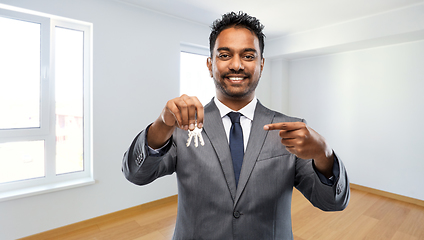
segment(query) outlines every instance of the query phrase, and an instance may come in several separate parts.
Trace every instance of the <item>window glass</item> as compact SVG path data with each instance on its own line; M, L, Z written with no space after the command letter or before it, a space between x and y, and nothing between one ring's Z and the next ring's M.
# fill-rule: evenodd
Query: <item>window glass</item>
M56 27L55 32L55 78L56 122L56 174L66 173L80 171L84 170L83 153L83 72L84 32L64 28Z
M0 144L0 183L3 183L21 180L28 179L43 177L45 176L44 159L44 141L38 141L13 142L3 143Z
M1 115L0 120L0 129L31 128L40 127L40 24L2 17L0 17L0 111Z

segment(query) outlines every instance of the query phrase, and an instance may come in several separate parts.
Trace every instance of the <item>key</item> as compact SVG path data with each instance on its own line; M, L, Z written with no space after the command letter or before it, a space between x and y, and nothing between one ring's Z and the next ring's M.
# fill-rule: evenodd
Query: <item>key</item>
M200 143L203 147L204 145L204 141L201 132L202 132L202 128L198 128L196 123L195 128L195 129L191 131L192 130L188 130L188 139L186 145L188 148L190 145L193 138L194 146L197 148L199 144L198 144L200 140Z

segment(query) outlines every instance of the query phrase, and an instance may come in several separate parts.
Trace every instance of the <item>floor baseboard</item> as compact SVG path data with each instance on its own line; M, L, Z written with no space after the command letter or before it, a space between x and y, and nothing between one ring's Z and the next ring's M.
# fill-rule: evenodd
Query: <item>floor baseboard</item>
M424 201L422 200L417 199L405 196L392 193L376 189L363 186L355 184L350 183L350 185L351 189L355 189L381 196L382 196L393 199L409 203L416 204L416 205L424 207Z

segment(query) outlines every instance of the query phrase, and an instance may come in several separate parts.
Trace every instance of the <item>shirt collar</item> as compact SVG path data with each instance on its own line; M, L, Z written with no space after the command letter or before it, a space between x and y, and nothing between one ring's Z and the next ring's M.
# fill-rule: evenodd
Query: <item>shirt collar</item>
M240 112L244 116L250 120L253 121L254 114L256 107L257 103L257 99L255 95L254 99L244 107L238 111L236 112ZM220 113L221 117L222 118L228 114L228 113L233 111L233 110L229 108L221 102L220 102L215 96L214 101Z

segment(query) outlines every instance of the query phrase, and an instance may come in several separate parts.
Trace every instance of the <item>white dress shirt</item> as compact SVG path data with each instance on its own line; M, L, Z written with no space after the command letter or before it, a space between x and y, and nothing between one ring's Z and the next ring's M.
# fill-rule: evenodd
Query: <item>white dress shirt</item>
M227 140L229 141L229 137L230 131L232 124L230 117L227 114L230 112L238 112L242 114L240 118L240 124L242 128L243 134L244 150L246 150L247 144L249 139L251 128L252 123L257 102L257 98L255 96L254 98L250 103L238 111L234 111L226 106L215 97L214 100L215 103L220 112L221 117L223 122L224 128L227 136Z

